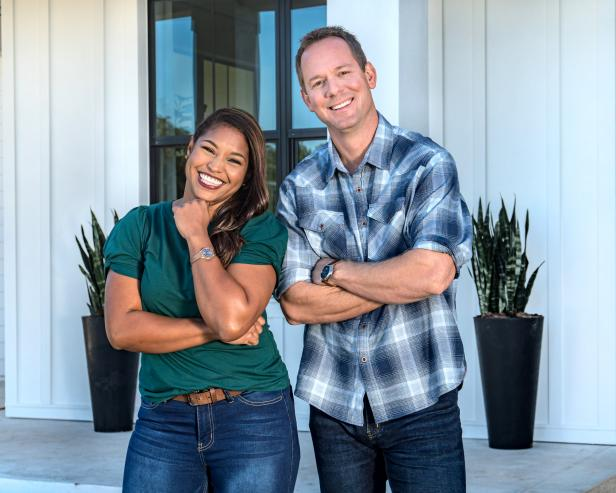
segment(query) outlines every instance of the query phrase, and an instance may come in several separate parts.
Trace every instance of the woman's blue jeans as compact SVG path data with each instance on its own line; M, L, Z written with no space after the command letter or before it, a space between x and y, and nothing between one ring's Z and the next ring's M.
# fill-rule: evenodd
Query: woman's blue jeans
M157 404L142 401L135 428L129 443L124 473L123 492L174 493L192 492L231 493L245 492L254 493L293 492L299 465L299 446L292 394L289 388L281 391L247 392L210 405L192 406L184 402L172 400Z
M365 493L383 493L388 479L393 493L419 492L424 493L465 493L465 466L459 410L457 402L457 389L442 395L434 405L410 415L376 425L368 405L364 410L364 426L355 426L336 420L311 406L310 413L310 428L314 445L321 492L326 493L360 492Z

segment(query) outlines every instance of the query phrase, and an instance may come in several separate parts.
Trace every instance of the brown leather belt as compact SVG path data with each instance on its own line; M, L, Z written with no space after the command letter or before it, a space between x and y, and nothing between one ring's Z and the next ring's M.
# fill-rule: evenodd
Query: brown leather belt
M176 396L171 399L175 400L185 402L193 406L212 404L226 399L227 395L231 397L235 397L241 394L241 391L227 390L228 391L218 388L212 388L206 390L194 392L189 394L184 394Z

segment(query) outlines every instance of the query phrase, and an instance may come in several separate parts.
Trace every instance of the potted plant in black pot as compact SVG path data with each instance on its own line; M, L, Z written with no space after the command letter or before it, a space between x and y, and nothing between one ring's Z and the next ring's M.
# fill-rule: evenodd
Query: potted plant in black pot
M78 267L85 277L87 282L90 315L82 317L93 416L94 430L101 432L131 431L133 426L133 418L139 357L138 353L113 349L106 335L104 317L105 275L103 249L106 238L94 214L91 210L92 244L87 239L82 225L81 229L82 242L76 237L83 264ZM114 210L114 223L118 221L117 214Z
M541 264L534 270L526 283L529 262L526 253L529 219L528 210L526 214L523 247L514 203L513 211L510 219L503 199L497 222L493 222L488 204L484 216L480 199L477 216L473 218L473 245L472 274L479 299L480 313L474 320L490 448L519 449L532 448L543 324L543 315L525 313L525 309Z

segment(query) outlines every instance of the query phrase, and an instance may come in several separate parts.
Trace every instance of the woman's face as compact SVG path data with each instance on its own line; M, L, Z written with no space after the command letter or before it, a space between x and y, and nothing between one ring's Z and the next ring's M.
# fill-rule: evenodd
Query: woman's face
M190 149L185 168L186 182L184 197L190 199L194 198L203 200L216 207L210 212L215 211L220 205L234 195L243 184L249 165L249 150L247 142L242 133L235 128L225 125L219 125L208 130L195 141Z

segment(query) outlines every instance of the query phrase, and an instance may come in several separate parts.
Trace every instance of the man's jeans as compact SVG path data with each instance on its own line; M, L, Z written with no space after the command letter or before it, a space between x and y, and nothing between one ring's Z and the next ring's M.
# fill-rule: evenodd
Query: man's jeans
M424 493L465 493L465 466L459 410L457 402L457 389L441 396L437 403L413 414L377 425L365 399L364 426L349 425L333 418L311 406L310 413L310 426L322 493L344 493L348 492L379 493L385 492L385 483L388 479L393 493L419 492Z
M217 493L231 493L248 492L252 493L293 492L299 464L299 447L293 399L289 388L282 391L262 392L247 392L210 405L192 406L184 402L171 400L157 405L143 400L128 449L124 473L123 492L172 493L213 491Z

